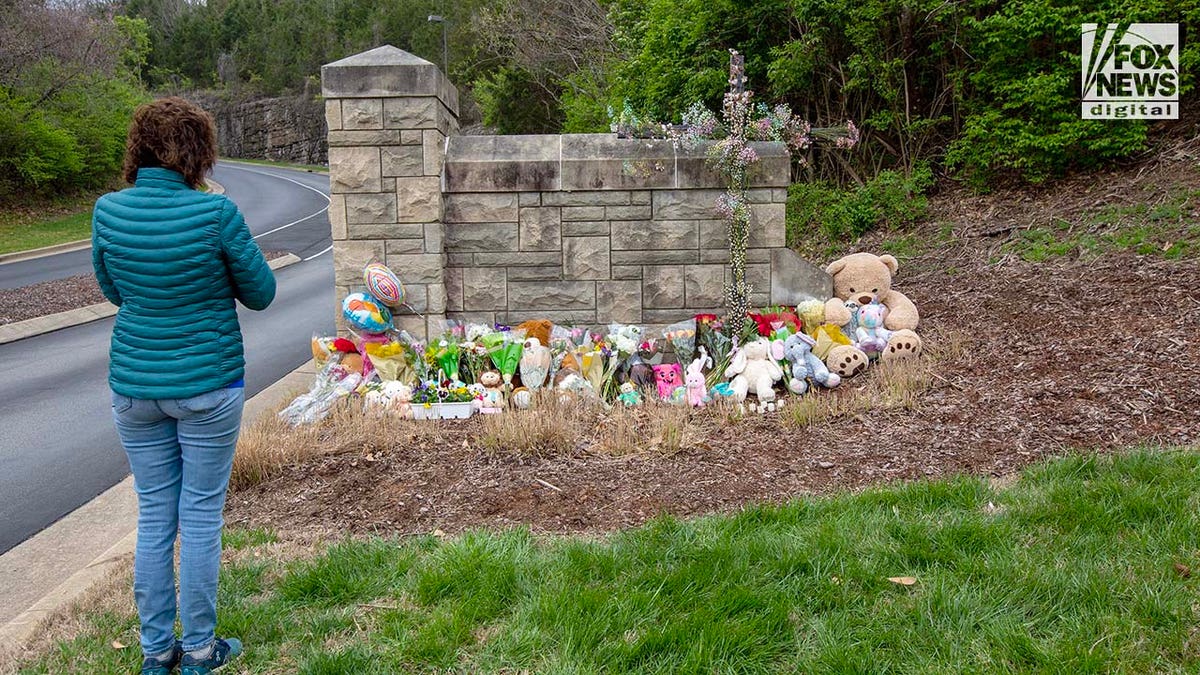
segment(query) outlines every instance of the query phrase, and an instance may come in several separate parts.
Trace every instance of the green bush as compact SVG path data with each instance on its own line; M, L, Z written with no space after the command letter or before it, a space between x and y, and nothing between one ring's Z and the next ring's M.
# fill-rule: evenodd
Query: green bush
M933 175L928 165L921 164L909 175L893 170L882 171L874 178L855 188L848 189L829 182L795 183L789 189L787 208L787 236L789 246L797 246L815 234L830 242L836 243L855 239L875 229L884 228L893 229L914 223L925 215L929 204L924 193L933 183Z

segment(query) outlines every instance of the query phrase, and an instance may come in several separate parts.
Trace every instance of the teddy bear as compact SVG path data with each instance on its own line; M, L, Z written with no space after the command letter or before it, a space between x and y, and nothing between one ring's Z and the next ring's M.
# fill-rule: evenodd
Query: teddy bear
M913 302L899 291L892 289L892 278L898 269L898 261L891 255L877 255L869 253L853 253L833 262L826 269L833 279L834 296L827 301L825 307L825 321L838 326L848 326L857 317L851 314L853 306L863 307L876 302L887 309L883 327L892 332L886 346L882 349L881 358L885 360L918 355L922 349L922 343L915 331L919 321L919 314ZM825 359L828 369L843 377L852 376L867 367L868 357L864 351L854 345L837 345L831 349Z
M735 354L731 363L725 371L725 377L730 378L735 402L742 403L749 393L755 393L760 403L772 402L776 396L772 385L783 378L783 372L778 363L783 357L783 341L772 342L765 338L759 338L741 347Z
M490 369L480 374L479 382L484 388L483 399L479 411L484 414L492 414L502 412L505 404L503 389L503 382L501 374L498 370Z

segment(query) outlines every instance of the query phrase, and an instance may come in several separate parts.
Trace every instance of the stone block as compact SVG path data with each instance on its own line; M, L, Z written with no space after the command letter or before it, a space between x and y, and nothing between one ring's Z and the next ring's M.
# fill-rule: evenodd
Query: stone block
M597 322L597 315L595 309L565 310L523 310L516 309L506 312L496 314L496 321L508 325L515 325L528 320L548 320L560 325L589 325Z
M692 308L701 308L718 306L723 302L724 296L723 289L725 266L717 263L707 265L689 265L684 268L684 282L685 306Z
M337 194L331 194L328 215L331 228L331 238L336 241L340 240L344 240L348 238L345 203L345 199L343 195Z
M786 243L786 205L781 203L751 204L752 218L749 242L749 246L763 248L784 247Z
M411 224L385 223L358 223L350 226L350 239L406 239L413 240L417 243L412 245L419 245L421 237L420 224L415 227Z
M469 312L461 311L459 312L448 313L448 318L456 320L465 323L478 323L486 325L494 325L499 319L496 312Z
M698 229L696 221L684 220L674 221L616 221L611 223L612 250L655 250L667 252L698 248Z
M425 252L430 253L440 253L444 252L444 225L439 222L435 223L427 223L423 225L423 235Z
M502 268L485 269L475 268L465 268L463 272L463 302L465 311L485 311L504 310L507 305L507 291L506 271Z
M426 312L433 314L440 314L447 311L447 296L444 284L433 284L428 286L427 285L428 301Z
M747 201L752 204L773 203L773 188L754 188L746 190Z
M473 253L460 253L447 251L446 253L448 266L457 267L469 267L475 264Z
M541 205L541 192L520 192L518 201L520 207L537 206Z
M425 284L405 283L405 303L407 307L402 308L395 313L401 314L411 312L417 314L424 314L429 311L428 298L428 289L432 286Z
M455 193L445 195L445 221L463 223L518 222L518 199L516 194L510 193Z
M806 260L790 249L780 248L771 250L770 273L770 304L794 305L808 299L826 300L833 295L832 277L821 268Z
M423 239L390 239L385 241L385 255L416 254L425 253L424 244Z
M520 251L555 251L561 249L561 222L560 209L552 207L530 207L520 209L519 229L520 233Z
M321 66L322 95L327 98L345 97L362 98L404 95L414 95L436 97L457 114L458 106L458 92L434 64L390 45L385 45Z
M665 190L655 191L653 195L653 216L656 220L673 219L712 219L720 217L715 208L716 199L726 191L718 189L695 189L693 190Z
M437 176L441 174L445 153L444 141L446 137L438 130L423 130L424 175Z
M514 252L492 253L474 253L473 264L482 267L514 267L518 266L529 267L559 266L562 261L562 255L560 251L550 252Z
M410 254L388 255L386 263L396 274L403 283L444 284L445 259L443 254L423 254Z
M699 249L683 250L618 250L614 249L611 254L611 261L613 265L647 265L670 264L686 264L699 262Z
M333 260L335 276L338 284L348 287L362 285L362 271L364 266L372 262L383 262L385 258L385 243L381 240L365 240L363 241L347 241L341 242L333 249ZM338 298L339 303L345 294Z
M336 131L342 129L342 111L340 99L329 99L325 101L325 117L327 125L327 131Z
M441 219L442 196L439 178L427 176L423 177L396 177L397 218L398 222L435 222Z
M728 263L730 258L728 249L702 248L700 251L700 257L699 259L701 263Z
M374 130L383 128L382 109L382 99L368 98L359 99L351 98L341 100L342 114L342 128L348 130Z
M445 228L445 247L448 252L485 252L518 251L518 227L516 223L446 223Z
M665 309L670 308L681 308L685 306L684 276L684 270L683 266L667 265L648 265L643 268L642 289L643 305L647 308Z
M446 310L451 312L464 311L464 295L463 290L464 272L463 268L457 267L446 267L444 274L444 284L446 299Z
M524 281L508 283L508 305L513 310L557 310L594 309L596 305L596 283L592 281Z
M565 221L562 224L562 232L563 236L608 236L610 233L609 221L600 220L602 221L575 221L571 222Z
M773 249L763 248L751 248L746 251L746 259L748 263L770 263Z
M330 191L334 194L378 192L382 190L380 154L378 148L372 147L353 148L331 147L327 150L330 172Z
M634 205L652 205L652 191L633 191L631 194L631 199L630 203Z
M611 265L611 278L615 280L640 280L642 277L642 266L638 265Z
M772 201L778 203L786 203L788 199L788 188L772 188Z
M392 193L369 193L367 194L345 194L345 205L349 234L350 238L356 238L354 225L360 223L396 223L396 195Z
M630 204L631 194L627 191L578 191L572 192L556 191L554 192L544 192L542 196L542 204L549 206L617 206Z
M574 207L562 207L562 219L564 222L571 221L578 221L601 220L605 220L605 207L601 206L578 206Z
M396 145L400 143L399 131L393 130L342 130L340 131L329 131L327 138L329 148L338 147Z
M434 97L390 97L383 100L383 121L386 129L436 129L438 125L438 100Z
M414 130L401 130L401 144L406 146L421 145L423 141L423 131L418 129Z
M424 175L424 163L423 152L421 146L405 145L397 146L384 146L379 149L381 158L382 170L382 175L390 177L403 176L407 177Z
M647 328L662 327L692 318L697 313L691 309L684 309L680 308L672 309L660 309L644 308L642 312L642 325ZM722 314L724 310L716 312L708 312L713 313Z
M747 183L749 187L787 186L790 181L790 156L784 144L776 142L752 142L752 146L760 159L750 169L747 175ZM676 186L680 188L715 188L724 186L724 180L716 169L707 160L708 143L702 143L693 148L680 148L676 166Z
M675 149L669 140L621 139L609 134L570 134L561 136L561 187L565 190L590 190L636 188L664 188L674 185Z
M563 279L563 270L562 266L538 266L536 267L511 267L507 269L507 277L509 281L559 280Z
M624 280L620 281L598 281L596 287L597 300L596 305L597 321L604 323L613 322L640 324L642 320L642 283L638 280Z
M567 237L562 240L564 278L572 280L598 280L610 278L610 260L609 237Z
M605 207L605 218L609 220L643 220L652 218L652 209L650 205L631 205L629 206L611 206Z
M446 146L446 160L445 171L447 193L557 190L559 186L559 155L560 137L555 135L493 135L489 136L451 136Z

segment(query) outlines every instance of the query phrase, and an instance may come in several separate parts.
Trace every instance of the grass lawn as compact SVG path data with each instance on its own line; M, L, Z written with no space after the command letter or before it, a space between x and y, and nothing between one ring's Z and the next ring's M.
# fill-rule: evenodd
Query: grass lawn
M26 250L90 238L91 234L91 209L96 197L92 196L79 203L61 204L43 211L25 209L9 211L0 209L0 254Z
M1200 562L1200 454L1178 450L1138 452L1120 457L1073 457L1034 467L1005 488L975 478L924 482L829 498L806 499L686 522L664 517L640 528L601 538L539 538L523 530L473 533L451 538L345 540L310 556L288 559L271 531L229 531L221 591L221 634L241 636L249 645L236 672L381 673L440 671L586 673L596 672L855 673L1064 672L1195 673L1200 666L1200 577L1189 574ZM113 640L136 646L137 623L124 585L122 602L84 617L81 634L56 646L21 672L133 672L139 659L136 648L114 650Z

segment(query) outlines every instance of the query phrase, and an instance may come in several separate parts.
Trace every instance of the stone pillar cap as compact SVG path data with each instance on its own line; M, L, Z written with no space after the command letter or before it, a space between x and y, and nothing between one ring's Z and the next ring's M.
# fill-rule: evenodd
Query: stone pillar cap
M436 65L392 45L385 45L321 66L322 94L325 98L364 98L436 96L455 116L459 113L458 92Z

